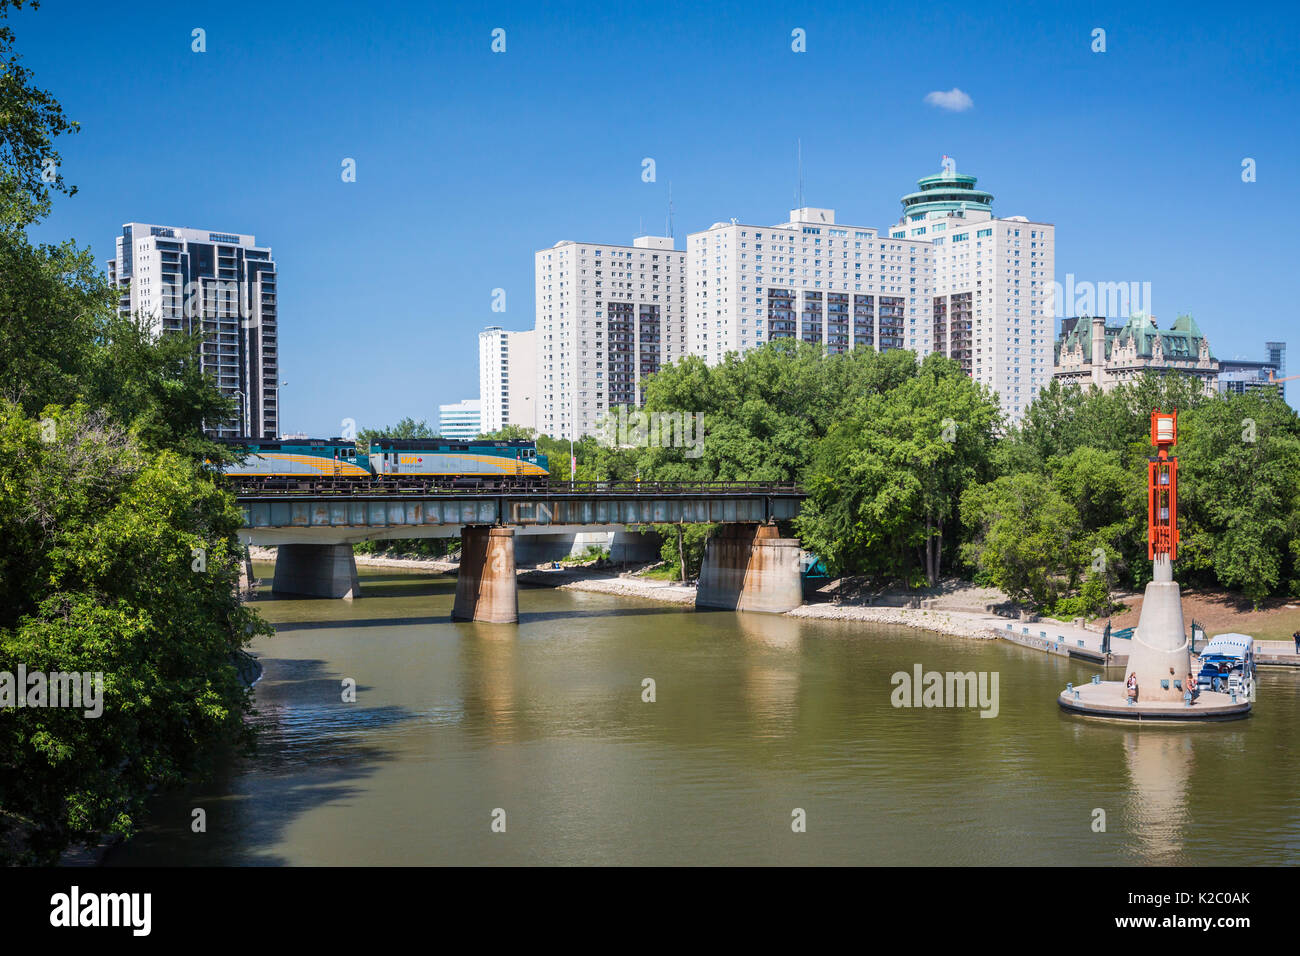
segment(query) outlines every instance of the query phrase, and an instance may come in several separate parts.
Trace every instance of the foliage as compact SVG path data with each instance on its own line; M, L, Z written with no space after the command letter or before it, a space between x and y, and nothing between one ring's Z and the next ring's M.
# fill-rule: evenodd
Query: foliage
M1028 409L1025 419L994 452L994 471L1005 478L1033 475L1055 495L1072 506L1079 520L1067 530L1074 552L1062 558L1056 549L1045 552L1032 589L1021 575L1020 560L1031 561L1032 553L999 535L996 516L1013 512L1004 496L1012 486L1002 483L987 496L971 498L964 556L983 579L1006 586L1043 605L1069 609L1057 592L1079 595L1078 608L1101 614L1113 587L1141 587L1151 578L1146 539L1146 494L1151 410L1179 410L1179 441L1173 450L1179 461L1179 558L1174 570L1183 583L1239 590L1257 604L1270 594L1300 593L1300 547L1300 418L1275 394L1205 395L1189 377L1150 374L1107 393L1052 383Z
M709 366L697 356L690 356L662 369L646 385L645 412L673 415L702 415L703 441L697 458L693 447L664 447L662 441L649 447L609 451L606 459L624 459L624 465L606 464L604 477L635 477L638 472L643 480L797 481L807 464L809 449L833 427L843 409L866 395L897 385L916 374L914 354L901 352L878 353L865 348L831 356L818 346L787 340L778 340L739 356L731 353L719 365Z
M560 564L566 566L572 566L588 564L593 562L598 563L610 560L610 550L596 545L588 545L581 554L570 555L560 560Z
M1288 590L1298 595L1296 539L1300 532L1300 419L1277 396L1247 393L1203 404L1179 420L1179 432L1181 541L1178 567L1181 575L1195 582L1239 589L1257 605L1268 595Z
M980 567L990 581L1013 599L1042 607L1056 603L1079 560L1078 545L1082 530L1078 512L1054 485L1031 473L1020 473L966 489L961 496L961 516L971 536L962 549L965 560Z
M987 461L1000 415L993 399L962 372L957 363L932 354L906 380L886 390L866 394L841 412L827 435L815 445L804 481L810 496L795 524L800 537L836 574L851 570L906 578L919 566L932 586L939 578L945 530L954 516L955 505L963 489L988 473Z
M115 420L130 422L133 433L150 448L171 449L196 461L228 462L233 459L228 446L204 435L203 425L234 420L237 409L236 401L216 388L209 374L202 370L200 356L203 335L175 332L162 335L151 334L147 323L133 317L120 317L113 313L102 323L98 346L93 353L86 400L96 407L106 409Z
M408 416L403 418L394 425L374 428L365 428L358 430L355 441L359 452L366 453L374 439L427 439L440 437L425 419L416 420Z
M78 124L67 119L62 108L52 94L33 85L31 71L24 67L14 48L14 34L7 22L9 10L24 8L24 0L0 0L0 231L20 230L48 213L52 193L56 191L72 196L77 190L67 185L62 174L59 154L52 146L56 137L79 131ZM40 4L31 2L30 8L36 10Z
M653 532L662 536L660 555L664 570L663 576L682 581L698 578L704 555L707 540L716 528L715 524L692 524L660 523L637 526L634 530L643 533Z
M426 559L439 559L460 550L460 538L440 538L426 537L420 538L373 540L358 542L353 545L354 554L371 554L390 557L404 557Z
M52 863L69 844L92 845L102 833L130 834L151 788L176 784L207 768L220 743L247 742L244 718L250 709L250 693L236 675L235 654L253 635L271 630L235 596L241 551L236 535L241 513L194 462L173 451L153 452L99 412L50 406L43 416L56 424L53 440L47 441L40 422L7 402L0 405L0 627L0 670L102 672L104 681L104 714L88 720L80 709L26 708L6 713L0 723L0 857L6 861ZM202 549L204 569L195 571L195 549Z
M1061 597L1052 605L1046 609L1049 616L1061 620L1071 620L1077 617L1095 618L1109 614L1121 606L1113 602L1110 589L1104 576L1096 571L1089 573L1080 587L1077 596Z
M76 130L51 95L34 87L15 53L6 15L24 3L0 0L0 671L103 673L103 714L86 718L84 709L36 707L0 711L0 862L54 863L65 848L134 829L148 792L199 776L226 745L248 742L249 691L237 674L244 643L270 629L237 599L240 512L202 463L226 453L199 433L202 422L229 417L229 405L197 365L198 339L150 335L136 323L116 316L117 295L89 254L72 243L34 246L26 230L47 213L54 192L72 193L59 174L54 138Z

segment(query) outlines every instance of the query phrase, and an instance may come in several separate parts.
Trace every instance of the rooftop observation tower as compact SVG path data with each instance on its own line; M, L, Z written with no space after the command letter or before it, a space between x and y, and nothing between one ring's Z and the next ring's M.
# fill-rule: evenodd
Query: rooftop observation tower
M951 161L946 157L943 172L922 178L917 181L918 190L902 197L903 216L906 221L913 222L947 216L965 217L968 212L975 211L991 214L992 194L986 191L976 189L977 177L957 174Z

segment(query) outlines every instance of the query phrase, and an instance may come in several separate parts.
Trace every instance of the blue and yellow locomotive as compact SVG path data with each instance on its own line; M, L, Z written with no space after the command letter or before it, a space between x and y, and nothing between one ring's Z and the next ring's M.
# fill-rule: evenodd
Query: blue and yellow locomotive
M460 442L443 439L375 439L366 451L360 451L353 442L341 438L323 439L269 439L239 438L224 441L244 455L243 461L224 467L225 475L269 487L300 483L339 482L344 484L374 481L394 481L402 485L426 483L477 483L483 480L544 479L549 475L549 462L532 441L481 440Z

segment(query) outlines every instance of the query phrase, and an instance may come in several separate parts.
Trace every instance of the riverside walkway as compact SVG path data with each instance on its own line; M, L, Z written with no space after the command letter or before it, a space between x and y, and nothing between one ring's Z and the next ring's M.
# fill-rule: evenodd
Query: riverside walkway
M1052 653L1085 660L1101 665L1121 667L1127 664L1131 640L1112 635L1110 656L1103 655L1101 648L1103 634L1094 630L1047 620L1031 623L1013 622L993 617L989 619L999 622L999 636L1014 643ZM1257 664L1269 666L1300 667L1300 655L1294 654L1295 648L1293 641L1260 640L1256 642Z

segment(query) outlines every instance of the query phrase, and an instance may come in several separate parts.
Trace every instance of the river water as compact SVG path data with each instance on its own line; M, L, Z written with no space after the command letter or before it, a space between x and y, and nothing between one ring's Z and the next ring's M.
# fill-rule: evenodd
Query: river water
M1300 725L1300 674L1264 668L1255 715L1244 721L1195 727L1141 727L1101 723L1062 714L1055 697L1067 681L1087 682L1096 669L997 641L973 641L884 626L681 608L614 596L522 588L518 627L449 622L455 578L363 567L363 598L354 602L262 598L257 605L278 632L253 646L265 669L256 691L261 739L257 757L232 763L207 784L154 799L146 827L107 857L109 865L636 864L1288 864L1300 861L1300 764L1293 758ZM974 708L895 708L891 676L925 670L998 674L998 713L986 719ZM342 681L356 680L356 702L342 701ZM206 813L206 833L191 830L196 807ZM653 679L655 701L643 702L643 679Z

